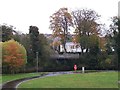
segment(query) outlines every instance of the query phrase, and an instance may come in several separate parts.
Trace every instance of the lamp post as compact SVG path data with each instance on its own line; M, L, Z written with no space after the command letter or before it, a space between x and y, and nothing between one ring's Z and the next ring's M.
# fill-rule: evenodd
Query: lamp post
M36 52L36 63L37 69L36 67L37 70L36 71L38 72L38 52Z

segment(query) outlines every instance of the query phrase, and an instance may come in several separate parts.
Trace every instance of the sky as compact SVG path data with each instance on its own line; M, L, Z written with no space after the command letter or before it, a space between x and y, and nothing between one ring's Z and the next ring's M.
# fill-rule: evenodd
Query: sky
M53 32L49 29L49 28L50 22L49 24L50 18L50 16L58 10L60 9L58 8L66 7L70 10L82 9L85 8L95 10L100 16L101 14L101 20L100 18L101 23L106 24L106 28L108 28L109 24L111 23L110 20L111 17L119 15L118 14L118 3L120 0L0 0L0 12L1 10L0 17L0 24L6 23L7 25L11 25L15 27L16 27L16 31L19 31L23 33L28 33L29 31L29 26L34 25L32 26L37 26L39 28L39 32L41 33L48 34Z

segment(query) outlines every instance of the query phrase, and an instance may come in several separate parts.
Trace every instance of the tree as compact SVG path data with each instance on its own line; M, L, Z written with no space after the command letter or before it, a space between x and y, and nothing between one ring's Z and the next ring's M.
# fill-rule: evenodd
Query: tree
M2 42L0 42L0 69L2 69ZM0 70L0 73L2 73L2 70Z
M98 24L96 20L98 20L100 16L94 11L90 9L91 10L84 9L80 10L77 10L72 12L73 20L74 22L75 32L77 39L75 40L80 40L76 42L79 42L81 46L82 52L83 54L83 51L85 48L87 53L88 51L89 50L91 46L89 45L93 44L90 42L93 41L91 37L95 36L97 38L99 34L100 28L100 24ZM94 43L99 42L95 40Z
M24 47L16 41L12 40L8 40L10 41L7 41L3 43L2 44L2 52L3 50L2 54L3 66L4 68L4 65L8 66L11 72L12 73L13 73L21 67L25 65L27 61L26 51Z
M36 60L35 62L36 56L36 52L38 52L40 56L39 48L40 50L39 45L40 45L39 38L39 33L38 29L39 31L38 27L34 26L30 26L29 29L30 45L29 46L30 50L28 54L30 55L29 61L30 59L31 64L36 65Z
M115 39L117 45L117 49L118 59L119 71L120 69L120 18L118 18L118 22L117 20L116 24L118 27L118 31L117 35Z
M117 52L118 58L118 66L119 66L120 66L120 23L120 18L116 16L112 18L112 24L110 26L111 34L113 37L115 41L115 51ZM120 69L119 67L119 71Z
M53 41L51 45L53 46L54 50L60 52L60 47L61 43L59 39L59 38L56 37Z
M50 17L51 21L50 19L50 29L53 30L53 34L56 38L57 37L59 36L61 39L61 41L63 45L65 51L66 53L66 48L65 47L66 41L68 37L67 37L69 33L68 32L70 25L71 27L73 23L72 22L72 18L70 13L69 13L67 8L61 8L51 16Z
M49 45L48 40L44 35L45 34L40 34L39 37L40 44L39 47L40 47L40 51L38 52L41 52L40 55L39 59L40 58L39 62L41 63L39 63L40 67L44 68L45 67L50 67L48 66L53 64L51 60L50 62L51 56L54 52L53 51L50 47L50 43Z
M11 26L4 25L0 25L0 32L2 32L2 42L4 42L12 39L13 37L13 33L17 33L14 29L16 28L14 27L10 25Z

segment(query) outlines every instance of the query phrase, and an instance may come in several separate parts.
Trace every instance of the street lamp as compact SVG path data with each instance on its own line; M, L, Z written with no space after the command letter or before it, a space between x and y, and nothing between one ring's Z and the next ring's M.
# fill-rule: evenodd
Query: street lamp
M36 71L38 72L38 52L36 52L36 63L37 69L36 67L37 70Z

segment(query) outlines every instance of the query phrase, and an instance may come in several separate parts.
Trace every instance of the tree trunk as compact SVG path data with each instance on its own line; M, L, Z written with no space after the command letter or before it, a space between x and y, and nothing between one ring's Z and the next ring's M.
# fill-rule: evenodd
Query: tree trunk
M66 17L63 18L65 18L65 22L64 35L64 49L66 54L67 51L65 46L67 38L68 29L67 25L68 27L67 22L68 24Z
M81 47L81 54L85 53L83 52L84 48Z
M67 52L65 45L66 47L66 41L65 43L64 41L63 46L65 53Z
M86 53L88 53L88 47L86 50Z
M9 69L11 70L11 74L14 74L15 72L14 68L12 67Z

